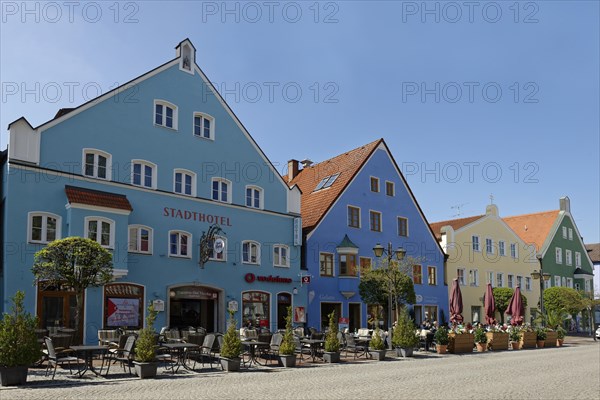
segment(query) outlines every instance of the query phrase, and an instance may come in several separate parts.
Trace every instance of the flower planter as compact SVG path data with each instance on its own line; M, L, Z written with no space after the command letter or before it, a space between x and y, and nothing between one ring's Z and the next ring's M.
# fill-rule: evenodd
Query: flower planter
M508 350L509 342L509 337L508 333L502 332L485 332L488 339L488 349L493 351L504 350Z
M156 377L157 373L157 369L158 363L154 362L140 362L134 361L134 368L137 376L143 379L152 378Z
M544 348L545 342L545 340L537 340L536 343L537 344L537 348Z
M436 350L438 354L446 354L447 350L447 345L443 345L437 344L436 346Z
M535 332L521 332L521 337L520 341L521 345L520 347L523 349L528 348L536 348L537 336Z
M547 331L547 336L545 342L545 347L556 347L557 345L558 336L558 332L554 331Z
M220 358L220 361L221 365L225 371L232 372L236 372L240 370L241 359L239 358Z
M292 368L296 366L296 355L280 355L279 358L279 366L281 366L287 368Z
M16 366L12 367L0 367L0 382L1 386L12 386L25 384L27 380L28 366Z
M485 352L487 349L487 343L476 343L477 352Z
M517 341L512 341L510 342L511 346L511 349L514 350L520 350L521 348L521 342Z
M386 350L379 350L369 349L369 353L372 359L379 361L381 361L385 359L386 354Z
M405 357L403 358L409 357L413 357L413 352L414 348L410 347L411 348L401 348L400 347L396 348L397 357Z
M474 335L466 333L462 334L457 334L451 333L449 336L448 352L456 354L459 353L468 353L473 351L474 343Z
M329 363L339 363L340 361L340 352L324 352L323 354L323 358L324 362Z

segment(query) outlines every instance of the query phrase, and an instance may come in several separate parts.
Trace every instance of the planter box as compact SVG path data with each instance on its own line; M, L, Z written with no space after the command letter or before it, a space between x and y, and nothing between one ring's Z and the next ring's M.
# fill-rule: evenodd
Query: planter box
M397 357L405 357L403 358L409 357L413 357L413 352L414 348L410 347L411 348L401 348L400 347L396 348Z
M141 363L141 362L134 361L134 368L137 376L143 379L152 378L156 377L157 373L157 369L158 363L154 362L145 362Z
M521 345L521 349L530 348L536 348L537 343L537 336L535 332L521 332L521 339L520 341Z
M508 350L509 341L509 337L508 333L502 332L487 332L486 335L488 339L488 346L489 350L497 351L500 350Z
M221 365L225 371L232 372L236 372L240 370L241 359L239 358L220 358L220 361Z
M381 361L385 359L386 354L387 350L377 350L369 349L369 353L372 359L379 361Z
M549 331L548 330L547 335L545 342L545 347L555 347L557 346L558 334L556 331Z
M280 355L279 358L279 366L281 366L287 368L291 368L296 366L296 355Z
M474 343L474 335L465 333L463 334L455 334L451 333L449 336L448 352L456 354L459 353L469 353L473 351Z
M323 354L323 358L324 362L329 363L339 363L340 361L340 352L324 352Z
M1 386L12 386L25 384L27 380L28 366L17 366L13 367L0 367L0 382Z

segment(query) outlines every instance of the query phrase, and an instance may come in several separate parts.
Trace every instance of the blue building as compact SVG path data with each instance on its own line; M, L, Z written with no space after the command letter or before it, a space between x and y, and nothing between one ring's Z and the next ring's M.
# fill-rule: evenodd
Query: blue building
M53 119L35 128L23 117L10 124L8 154L2 155L1 237L3 241L0 283L1 309L6 310L10 298L19 289L26 291L26 307L39 316L41 327L64 326L81 329L87 343L96 341L98 329L122 326L139 329L143 324L146 305L150 300L161 310L155 326L201 326L210 331L225 330L228 309L237 309L239 322L257 324L274 330L283 326L287 306L305 307L299 281L301 239L300 190L289 187L196 63L194 46L187 38L176 47L176 57L120 87L73 109L61 109ZM35 252L53 240L70 236L83 236L97 241L113 253L114 282L103 287L88 289L85 294L85 312L81 327L74 327L73 316L74 294L64 287L33 287L34 278L31 272ZM210 250L210 260L200 263L201 239L215 225L223 231L203 246Z
M290 160L288 167L288 181L290 185L297 185L302 192L303 252L303 264L307 270L305 274L309 275L307 319L308 325L323 329L327 324L327 315L334 310L348 324L351 331L361 327L365 327L377 320L385 326L389 326L387 307L362 303L358 290L362 268L378 268L381 261L374 257L373 249L379 242L385 249L390 243L394 249L400 246L406 250L406 256L419 261L412 266L412 275L418 302L411 307L416 320L419 324L427 311L431 320L439 320L448 316L448 295L445 271L445 257L423 213L383 139L381 139L314 165L308 160L302 161L302 170L297 160Z

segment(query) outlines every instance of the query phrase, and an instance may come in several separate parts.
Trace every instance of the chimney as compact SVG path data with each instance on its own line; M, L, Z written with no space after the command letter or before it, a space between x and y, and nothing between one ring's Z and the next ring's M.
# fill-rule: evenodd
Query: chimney
M290 182L298 175L299 171L299 161L294 159L288 161L288 182Z
M314 163L309 159L305 159L299 162L303 165L303 168L311 167L310 166Z
M560 198L559 205L560 203L560 211L565 211L570 213L570 201L569 197L565 196L565 197Z

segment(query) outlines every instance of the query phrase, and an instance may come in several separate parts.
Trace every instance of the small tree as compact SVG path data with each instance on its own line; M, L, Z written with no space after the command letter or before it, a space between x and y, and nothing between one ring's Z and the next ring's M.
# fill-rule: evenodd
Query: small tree
M237 329L236 325L236 321L234 317L234 311L229 311L230 316L227 330L223 338L223 344L221 348L221 356L225 358L231 359L239 357L242 351L242 345Z
M37 341L35 330L38 324L37 318L25 311L23 303L25 295L23 291L17 291L12 300L13 304L11 313L4 313L3 318L0 322L0 366L8 367L21 366L28 366L32 364L41 357L41 349L40 345Z
M328 315L329 321L329 326L325 341L325 352L335 352L339 351L340 347L340 343L339 339L337 335L338 331L338 327L336 321L336 314L334 310Z
M448 330L445 325L441 325L436 331L434 335L435 340L437 345L448 345L449 341L449 334Z
M294 340L292 325L292 307L288 305L287 309L286 322L286 327L285 332L283 336L282 342L279 348L280 354L285 355L293 355L295 351L296 346Z
M154 322L157 314L151 301L147 309L146 326L140 330L138 338L136 342L135 355L136 361L141 362L153 362L156 358L156 350L157 344L156 335L154 329Z
M37 286L46 287L53 286L73 289L76 295L75 326L78 330L80 323L80 317L83 313L83 296L86 289L90 287L101 287L112 280L112 254L95 241L80 237L69 237L51 242L48 246L36 253L32 272L36 279Z
M581 295L574 289L566 287L555 286L544 290L543 296L544 300L544 306L546 310L559 310L563 309L570 314L576 314L583 309L584 306Z
M504 315L509 303L512 296L513 296L514 290L510 288L502 288L498 287L493 289L493 294L495 301L496 311L500 313L500 320L503 325L504 322ZM527 298L521 292L521 299L524 307L528 306L527 305Z
M385 345L383 340L381 336L381 332L378 326L374 331L372 337L372 338L369 343L369 347L375 350L383 350L385 349Z
M403 308L400 313L400 315L396 326L393 332L392 343L394 347L405 348L414 348L418 344L419 340L416 334L414 322L411 318L407 309L408 308Z

